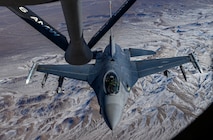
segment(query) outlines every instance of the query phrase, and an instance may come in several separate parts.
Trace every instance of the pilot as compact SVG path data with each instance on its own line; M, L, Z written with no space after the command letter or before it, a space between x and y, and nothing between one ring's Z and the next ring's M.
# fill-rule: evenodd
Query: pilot
M118 85L119 85L114 75L110 75L108 80L108 77L106 81L107 87L108 94L109 92L110 94L113 93L117 93L118 89Z

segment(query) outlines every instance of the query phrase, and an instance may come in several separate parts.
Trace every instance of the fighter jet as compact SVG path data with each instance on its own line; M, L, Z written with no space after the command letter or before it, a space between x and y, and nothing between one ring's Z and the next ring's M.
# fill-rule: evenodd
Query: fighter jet
M133 60L129 59L132 57L157 54L151 50L136 49L132 48L127 49L123 49L114 41L113 32L110 33L109 43L103 51L90 51L95 45L111 28L136 1L137 0L127 0L115 13L111 15L109 19L91 39L88 43L84 40L82 28L81 0L60 0L64 14L70 38L70 42L68 43L67 38L55 29L24 5L32 5L52 2L55 0L0 0L0 6L6 6L17 15L49 39L65 52L65 59L68 64L58 65L42 65L34 63L28 75L26 82L28 84L36 70L45 74L42 84L43 86L49 74L55 75L59 76L58 91L60 93L62 86L64 77L74 79L85 81L92 87L96 94L98 102L100 106L100 113L103 117L106 123L111 130L115 129L121 119L124 108L131 90L139 78L147 76L156 73L165 71L164 72L166 76L168 73L168 69L179 65L186 81L185 73L183 69L182 64L191 62L195 68L202 72L202 71L193 53L192 53L187 56L183 56L168 58L154 59L138 60ZM96 60L94 64L87 63L92 59Z

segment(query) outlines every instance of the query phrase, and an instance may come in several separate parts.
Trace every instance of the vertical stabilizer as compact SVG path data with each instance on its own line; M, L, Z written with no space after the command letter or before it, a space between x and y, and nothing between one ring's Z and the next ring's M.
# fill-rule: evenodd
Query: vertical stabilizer
M116 50L115 47L114 37L112 27L110 30L110 49L111 57L113 58L115 55ZM110 0L109 3L110 15L110 19L112 16L112 1Z

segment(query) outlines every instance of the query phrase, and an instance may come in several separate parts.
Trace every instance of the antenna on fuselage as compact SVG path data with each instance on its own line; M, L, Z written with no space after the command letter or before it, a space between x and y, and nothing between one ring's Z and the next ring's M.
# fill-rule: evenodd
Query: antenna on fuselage
M112 29L112 27L110 30L110 49L111 57L113 58L115 54L115 50L116 52L115 47L114 37ZM109 3L109 9L110 11L109 10L110 14L110 18L112 18L112 1L110 0Z

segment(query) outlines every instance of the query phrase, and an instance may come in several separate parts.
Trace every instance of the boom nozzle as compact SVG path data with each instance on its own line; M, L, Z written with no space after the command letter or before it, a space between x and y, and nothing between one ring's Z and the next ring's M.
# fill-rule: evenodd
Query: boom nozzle
M93 58L93 54L89 47L87 45L83 38L83 36L79 42L74 42L69 45L67 51L66 49L65 58L66 62L72 65L82 65L87 63Z

